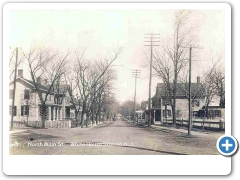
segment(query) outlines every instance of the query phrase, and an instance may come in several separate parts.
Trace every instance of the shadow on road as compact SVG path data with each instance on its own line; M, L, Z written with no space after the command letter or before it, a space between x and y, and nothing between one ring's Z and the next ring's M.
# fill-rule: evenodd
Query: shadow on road
M46 135L42 134L27 132L23 133L16 133L11 135L10 140L20 140L27 141L31 139L32 141L37 140L48 140L60 138L59 136Z
M139 147L131 146L118 146L121 147L132 148L142 150L156 152L168 154L177 155L187 155L189 154L178 153L176 152L164 151L152 149Z

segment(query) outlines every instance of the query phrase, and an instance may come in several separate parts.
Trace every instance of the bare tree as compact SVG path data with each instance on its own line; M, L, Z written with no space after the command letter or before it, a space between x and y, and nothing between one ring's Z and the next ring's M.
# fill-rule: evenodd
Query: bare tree
M175 17L173 38L168 38L164 41L163 39L161 44L162 44L160 49L154 53L154 63L153 67L157 74L163 81L166 85L170 104L172 108L173 116L173 122L176 126L176 100L177 86L179 74L183 68L187 65L188 59L187 48L183 48L188 44L192 43L194 40L193 32L197 30L197 26L193 23L190 18L192 12L189 10L181 10L176 12Z
M215 93L220 99L219 106L225 107L225 72L223 68L219 67L217 67L214 72L213 75L213 81L215 92Z
M66 55L61 55L61 54L50 49L44 48L46 49L36 49L32 48L29 52L24 52L22 49L22 52L28 64L28 68L30 73L32 82L33 82L34 88L39 98L41 104L40 105L40 112L42 124L42 128L45 128L45 123L47 111L47 105L46 103L48 99L49 94L54 92L54 87L62 74L64 74L65 70L65 67L69 53L64 54ZM41 83L41 78L47 79L47 84L43 87Z
M130 101L127 101L123 102L123 103L120 107L120 113L124 116L126 117L129 116L133 117L134 115L134 102L129 100ZM136 109L139 109L140 108L140 104L137 103L136 105Z
M102 92L109 80L106 75L113 66L113 62L118 58L122 51L122 48L118 48L111 52L112 53L108 52L108 56L103 59L97 59L99 60L93 59L95 63L91 63L89 59L83 58L84 52L80 54L76 53L74 58L75 62L75 66L73 69L74 73L70 73L68 77L66 78L67 82L70 86L69 90L72 94L75 90L75 96L78 101L78 107L81 108L81 121L80 123L82 128L84 127L84 118L85 114L88 122L90 116L94 114L95 110L94 110L93 104L96 104L97 98L99 102L102 101L103 95L98 93ZM79 111L76 113L80 113L80 108ZM99 98L100 95L100 100Z

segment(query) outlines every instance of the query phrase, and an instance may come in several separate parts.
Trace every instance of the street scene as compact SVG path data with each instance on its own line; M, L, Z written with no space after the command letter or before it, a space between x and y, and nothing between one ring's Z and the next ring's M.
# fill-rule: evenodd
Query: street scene
M27 10L12 10L9 14L9 108L9 155L16 155L219 155L216 145L218 138L225 134L225 122L232 120L225 116L225 60L225 30L225 11L220 9L207 10L203 9L132 9L105 9L54 9Z
M219 154L216 148L215 149L217 139L222 135L222 133L216 132L211 133L198 131L194 132L190 137L182 130L177 131L177 130L169 128L164 128L160 126L155 126L151 128L145 127L141 125L135 125L125 120L118 120L107 123L103 123L99 126L87 129L76 128L68 129L27 129L11 133L10 136L11 141L10 146L10 154L39 155L39 154L52 155L121 155L142 155L146 154L157 155L183 155L206 154L212 155Z

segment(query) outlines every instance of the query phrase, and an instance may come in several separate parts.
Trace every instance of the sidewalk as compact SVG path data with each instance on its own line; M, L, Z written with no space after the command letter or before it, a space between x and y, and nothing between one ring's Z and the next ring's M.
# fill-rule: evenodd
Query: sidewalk
M26 131L33 129L34 128L28 127L23 127L25 128L14 129L10 131L9 129L9 134L12 134Z
M146 124L142 124L130 121L127 121L131 123L131 124L144 126L144 127L153 129L161 131L170 132L174 132L183 133L187 135L188 134L188 130L187 128L179 127L178 128L170 126L162 125L161 122L156 122L155 120L155 124L151 125L151 127L147 127L149 126ZM220 134L224 134L224 132L220 132L206 131L207 130L203 131L198 129L192 129L191 131L191 135L196 136L205 136L209 134L216 134L217 137Z

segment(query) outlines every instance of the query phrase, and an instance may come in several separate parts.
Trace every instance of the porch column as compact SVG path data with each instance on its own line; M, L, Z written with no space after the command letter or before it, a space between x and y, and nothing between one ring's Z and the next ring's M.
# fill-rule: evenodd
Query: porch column
M49 106L48 109L49 118L48 119L50 122L51 118L51 106Z
M60 108L60 120L62 120L62 109L64 108Z
M57 107L57 111L56 120L59 120L59 107Z
M53 109L53 120L55 121L56 108L54 106Z

